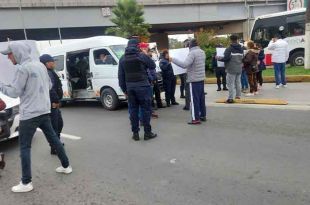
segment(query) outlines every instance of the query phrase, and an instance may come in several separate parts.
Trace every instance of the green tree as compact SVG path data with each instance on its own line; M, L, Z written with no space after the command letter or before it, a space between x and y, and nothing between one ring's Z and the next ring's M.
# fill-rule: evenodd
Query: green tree
M106 32L108 34L113 34L121 37L128 38L131 36L135 35L143 37L149 37L149 34L150 35L148 31L151 27L149 24L145 23L144 15L143 6L138 4L135 0L118 0L117 5L112 11L114 15L111 19L111 23L112 22L117 26L108 28Z
M211 70L212 56L215 54L216 50L216 45L221 44L224 46L222 47L228 47L230 43L230 42L229 38L223 37L216 37L216 32L215 34L214 30L210 30L200 29L199 31L195 33L195 36L201 48L205 51L206 55L206 70L210 72L213 70Z
M169 47L170 49L174 49L183 48L184 47L183 42L176 40L178 39L169 38Z

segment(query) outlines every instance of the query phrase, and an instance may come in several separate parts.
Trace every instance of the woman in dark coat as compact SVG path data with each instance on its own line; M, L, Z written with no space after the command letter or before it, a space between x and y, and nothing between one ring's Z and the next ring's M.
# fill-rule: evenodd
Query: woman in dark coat
M250 87L250 93L247 93L246 96L253 96L258 94L256 74L258 72L258 68L257 64L258 60L258 51L259 50L255 49L255 44L251 41L250 40L247 44L248 51L243 60L244 66L244 68L247 74Z

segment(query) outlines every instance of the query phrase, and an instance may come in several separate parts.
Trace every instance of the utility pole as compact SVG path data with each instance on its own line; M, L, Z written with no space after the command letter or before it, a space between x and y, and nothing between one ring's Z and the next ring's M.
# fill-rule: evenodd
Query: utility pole
M305 36L306 34L305 43L305 69L310 69L310 2L307 2L306 19L306 32Z

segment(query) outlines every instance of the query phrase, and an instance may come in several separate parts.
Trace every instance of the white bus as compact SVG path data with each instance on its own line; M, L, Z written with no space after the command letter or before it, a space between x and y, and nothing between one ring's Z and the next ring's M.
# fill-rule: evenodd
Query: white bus
M300 9L260 16L256 18L252 30L251 35L251 39L256 43L260 43L264 48L268 46L268 44L275 34L281 34L286 41L288 42L290 51L289 63L293 66L300 66L304 65L304 58L305 36L306 10L304 7L304 9ZM266 63L271 65L271 55L267 50L266 57Z

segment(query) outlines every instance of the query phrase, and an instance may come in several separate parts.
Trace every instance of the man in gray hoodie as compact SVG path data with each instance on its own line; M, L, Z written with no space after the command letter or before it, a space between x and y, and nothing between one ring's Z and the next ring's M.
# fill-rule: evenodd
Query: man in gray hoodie
M175 58L171 59L173 63L187 70L187 83L189 83L190 92L191 100L191 107L192 121L188 123L194 125L201 124L201 121L206 121L206 113L205 94L204 90L205 70L205 63L206 57L205 53L198 45L196 39L191 39L189 46L190 50L188 55L184 62L180 60Z
M33 190L31 170L31 145L32 139L37 129L40 128L45 135L50 145L52 145L57 151L57 153L62 165L56 169L56 172L68 174L72 172L72 168L71 167L63 146L52 127L51 121L49 116L51 104L50 103L49 91L51 88L51 82L45 67L38 59L31 59L31 49L28 44L21 42L11 42L6 50L0 53L7 55L13 64L18 66L14 81L11 85L5 85L0 82L0 91L13 98L20 97L20 117L19 132L20 152L22 171L22 178L20 183L12 188L12 192L28 192Z

